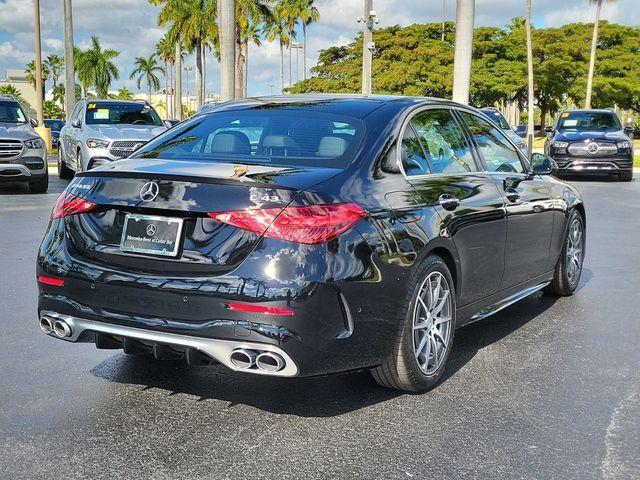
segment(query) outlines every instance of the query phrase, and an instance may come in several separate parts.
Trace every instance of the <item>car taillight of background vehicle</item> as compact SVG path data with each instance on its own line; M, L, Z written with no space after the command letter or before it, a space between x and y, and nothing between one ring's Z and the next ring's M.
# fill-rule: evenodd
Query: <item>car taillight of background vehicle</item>
M91 211L97 206L95 203L88 201L68 192L64 191L58 198L51 214L51 218L55 219L77 214L86 213Z
M267 209L252 209L209 213L210 217L220 222L238 227L265 236L302 244L318 244L326 242L338 236L353 226L367 214L363 208L355 204L349 203L340 204L305 206L291 206L284 209L277 208Z

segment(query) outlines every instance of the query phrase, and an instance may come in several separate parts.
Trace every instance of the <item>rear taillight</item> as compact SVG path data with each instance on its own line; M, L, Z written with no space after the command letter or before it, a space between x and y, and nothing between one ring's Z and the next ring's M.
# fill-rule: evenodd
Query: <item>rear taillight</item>
M71 215L85 213L89 212L95 208L97 204L81 198L68 192L64 191L58 198L52 211L51 218L54 219L65 217Z
M356 204L346 203L344 204L316 205L312 206L291 206L284 209L254 209L209 213L210 217L220 222L238 227L265 236L298 243L309 244L319 244L333 239L350 228L366 215L366 211Z

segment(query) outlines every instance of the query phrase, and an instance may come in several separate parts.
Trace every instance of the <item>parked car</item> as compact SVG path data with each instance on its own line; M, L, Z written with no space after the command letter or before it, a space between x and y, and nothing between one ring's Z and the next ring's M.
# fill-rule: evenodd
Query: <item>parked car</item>
M51 131L52 148L58 148L59 142L59 135L62 128L64 127L65 123L63 120L57 119L45 119L44 122L45 127L49 128Z
M501 128L504 132L523 152L527 153L527 147L525 142L521 136L516 133L515 129L513 129L499 110L493 107L484 107L479 110L489 117L497 126Z
M9 181L28 182L30 191L34 193L45 193L48 188L48 172L46 147L44 142L33 128L37 125L37 121L28 117L18 102L12 98L0 97L0 181Z
M520 137L522 138L526 138L528 126L526 125L518 125L515 129L516 134ZM543 135L542 125L535 125L534 128L534 137L542 137Z
M128 156L157 135L167 130L168 125L162 122L156 111L146 102L115 100L82 100L76 104L69 121L61 130L58 154L58 169L60 177L67 179L73 175Z
M506 134L473 108L442 100L379 96L316 96L261 97L229 103L186 121L142 147L129 158L79 174L58 199L37 257L39 327L48 335L71 342L93 342L100 348L121 348L127 353L151 353L157 358L184 356L189 363L218 362L235 371L283 377L309 376L369 368L380 385L418 392L434 386L446 368L456 328L484 318L543 288L555 295L573 295L580 279L585 246L585 210L578 190L552 177L554 161L539 153L529 161ZM425 141L421 132L435 131L447 145L442 157L437 142ZM262 130L256 144L244 133Z
M555 160L559 168L558 173L585 174L617 174L619 181L631 181L633 177L633 168L634 146L631 136L633 132L633 126L624 127L613 110L566 110L560 113L554 125L547 128L548 139L545 143L545 153Z

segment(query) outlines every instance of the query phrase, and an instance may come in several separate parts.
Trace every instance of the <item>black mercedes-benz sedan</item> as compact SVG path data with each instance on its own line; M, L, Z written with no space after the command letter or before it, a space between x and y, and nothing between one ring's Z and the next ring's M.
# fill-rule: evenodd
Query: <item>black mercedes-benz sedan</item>
M547 138L545 145L545 153L555 160L559 168L558 173L577 174L617 174L619 181L631 181L633 177L633 168L634 146L631 137L634 130L632 126L623 127L617 115L612 110L567 110L560 113L554 125L546 128Z
M585 249L585 208L576 189L552 177L554 161L538 153L530 161L495 124L472 108L442 100L376 96L289 96L248 99L222 104L184 122L148 143L131 157L77 175L57 201L37 259L40 328L51 337L164 358L184 357L188 363L219 363L235 371L284 377L309 376L367 368L383 386L411 391L427 390L439 380L450 356L456 328L485 317L541 289L556 295L571 295L579 283Z

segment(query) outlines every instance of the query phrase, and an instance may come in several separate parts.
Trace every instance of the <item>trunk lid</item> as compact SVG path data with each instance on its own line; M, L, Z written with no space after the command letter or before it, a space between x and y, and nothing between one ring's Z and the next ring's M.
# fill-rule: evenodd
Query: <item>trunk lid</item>
M175 275L200 273L208 275L230 271L246 258L260 240L260 235L212 220L207 213L252 208L285 208L299 192L339 173L341 169L306 167L287 167L225 163L211 163L162 160L134 159L119 161L77 176L68 186L68 192L97 204L97 208L89 213L64 218L69 242L77 255L122 270ZM124 225L134 222L132 217L140 218L149 216L180 220L181 224L177 239L177 251L170 257L122 250ZM151 183L155 184L151 192L155 197L142 195ZM127 233L134 231L133 227L128 227Z

